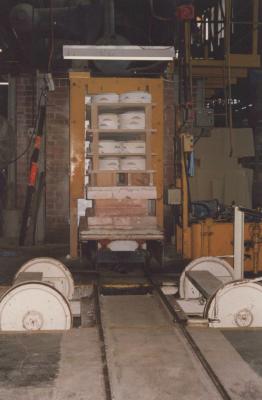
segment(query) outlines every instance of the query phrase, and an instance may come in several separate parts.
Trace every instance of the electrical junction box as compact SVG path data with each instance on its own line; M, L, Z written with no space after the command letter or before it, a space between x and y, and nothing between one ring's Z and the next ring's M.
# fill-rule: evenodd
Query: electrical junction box
M169 188L168 191L168 205L180 205L181 203L181 189L177 188Z
M183 137L183 151L186 152L192 152L194 147L194 139L193 135L189 134L184 134Z

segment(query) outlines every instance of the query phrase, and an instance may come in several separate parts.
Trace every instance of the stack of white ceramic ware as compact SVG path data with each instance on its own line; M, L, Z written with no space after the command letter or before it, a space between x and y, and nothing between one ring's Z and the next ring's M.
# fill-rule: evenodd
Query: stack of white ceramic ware
M131 157L126 157L120 160L120 169L128 171L129 170L145 170L145 158L141 157L133 157L129 156Z
M113 140L102 140L100 141L99 142L99 154L108 154L106 153L114 154L118 154L122 151L122 147L121 142Z
M96 103L118 103L119 101L119 95L116 93L101 93L103 94L94 95L92 99L93 102Z
M145 142L143 141L129 141L127 142L123 142L122 145L122 149L123 153L132 154L132 153L139 154L145 154Z
M119 170L119 160L120 159L111 157L109 158L104 158L99 160L99 169L102 170Z
M110 129L114 130L118 128L118 115L113 113L103 113L98 116L98 125L99 129Z
M143 111L129 111L119 115L119 125L120 129L145 129L145 112Z

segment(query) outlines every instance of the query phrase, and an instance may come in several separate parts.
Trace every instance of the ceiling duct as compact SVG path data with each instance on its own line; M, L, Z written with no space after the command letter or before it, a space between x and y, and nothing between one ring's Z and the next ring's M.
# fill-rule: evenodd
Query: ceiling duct
M52 11L55 34L56 38L75 40L82 41L86 43L94 43L98 38L102 28L103 20L103 7L100 1L95 1L89 4L79 4L73 7L54 7ZM10 15L10 21L13 28L19 36L24 34L32 32L40 33L46 37L50 34L50 8L34 8L30 3L21 3L12 8Z
M122 45L129 45L130 43L126 38L120 35L115 33L115 4L114 0L104 0L104 33L103 37L98 40L96 44L99 45L115 45L113 46ZM126 70L130 66L130 61L123 60L119 61L103 61L99 60L94 62L97 68L102 72L106 74L113 74L117 72L120 73Z

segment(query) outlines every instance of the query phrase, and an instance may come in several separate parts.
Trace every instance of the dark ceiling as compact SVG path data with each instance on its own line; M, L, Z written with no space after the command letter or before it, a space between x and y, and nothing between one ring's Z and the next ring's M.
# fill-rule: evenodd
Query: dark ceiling
M24 2L13 0L1 0L0 15L0 46L3 50L0 56L0 73L30 70L37 68L45 70L52 65L52 69L63 69L69 65L62 59L62 44L93 44L107 36L107 42L110 41L106 28L110 22L110 18L105 11L104 0L33 0ZM113 43L120 44L125 39L126 43L144 45L172 45L174 38L175 12L176 6L180 2L172 0L115 0L115 28Z

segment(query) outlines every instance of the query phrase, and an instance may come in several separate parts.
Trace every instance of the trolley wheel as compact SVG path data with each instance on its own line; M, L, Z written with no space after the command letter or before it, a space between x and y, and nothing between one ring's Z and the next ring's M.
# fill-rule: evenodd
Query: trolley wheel
M13 287L6 292L2 297L0 301L0 330L5 331L29 331L52 330L67 330L71 328L72 324L72 317L70 307L68 302L64 296L59 291L47 284L42 282L26 282Z
M20 273L24 273L37 272L42 273L42 281L49 284L54 287L60 292L68 299L70 299L73 297L74 289L74 282L71 274L69 270L63 263L58 260L51 258L46 258L42 257L33 259L25 263L18 271L15 276L14 281L14 285Z

